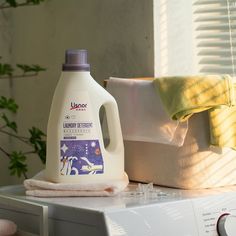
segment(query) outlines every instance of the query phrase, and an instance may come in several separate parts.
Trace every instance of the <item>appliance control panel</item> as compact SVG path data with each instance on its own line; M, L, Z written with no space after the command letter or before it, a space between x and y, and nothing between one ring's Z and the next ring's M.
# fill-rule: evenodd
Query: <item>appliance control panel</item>
M218 234L222 236L235 235L236 229L236 215L232 215L227 213L222 215L221 215L219 219L218 218L217 226L217 230Z
M196 222L198 230L198 234L202 236L236 236L236 193L225 193L216 196L212 196L208 197L193 199L192 201L195 214Z

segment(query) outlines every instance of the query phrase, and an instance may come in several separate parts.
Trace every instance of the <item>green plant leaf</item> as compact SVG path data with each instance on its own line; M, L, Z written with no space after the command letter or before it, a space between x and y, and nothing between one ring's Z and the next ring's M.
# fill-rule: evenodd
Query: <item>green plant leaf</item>
M30 135L31 135L29 140L32 145L34 148L35 154L36 152L39 156L43 164L44 163L46 162L46 141L44 139L46 135L39 129L35 127L31 127L33 128L29 129Z
M7 99L6 97L2 96L0 98L0 108L2 109L6 109L14 113L16 113L18 109L18 105L16 104L15 100L11 98Z
M31 66L32 70L36 72L45 71L46 71L46 68L44 68L36 64L35 64Z
M45 0L27 0L27 3L31 3L35 5L39 4Z
M17 7L17 1L15 0L5 0L5 2L6 2L12 7Z
M31 69L29 65L21 64L17 64L17 67L21 69L23 72L24 73L31 72Z
M37 145L38 146L36 152L38 155L43 164L47 163L46 162L46 142L44 139L43 141L39 141Z
M14 70L10 64L2 63L4 64L0 63L0 76L10 76L8 77L12 76Z
M13 8L20 6L25 6L30 5L28 6L33 5L37 5L44 1L45 0L26 0L23 2L24 1L10 0L5 0L6 4L7 2L10 7L15 7Z
M30 135L31 133L31 138L29 138L33 141L38 140L39 139L40 141L42 137L45 136L46 136L41 130L35 127L31 127L33 128L29 129Z
M10 174L13 175L18 175L16 176L21 177L21 175L26 173L27 171L27 164L25 163L26 157L21 151L19 152L13 151L10 155L10 161L9 166Z
M6 115L6 114L3 113L1 117L4 121L6 126L13 130L13 131L17 133L17 126L16 122L12 121L10 121Z
M17 152L15 151L10 154L6 152L2 149L5 154L10 157L9 169L11 175L17 175L19 178L23 174L25 178L27 178L26 173L28 171L27 166L25 162L26 158L25 154L32 152L21 153L21 151ZM13 67L9 64L5 63L0 63L0 79L5 78L24 77L24 74L29 72L33 72L33 75L37 75L41 71L45 71L46 69L41 67L38 65L30 65L18 64L17 67L23 71L23 75L13 75L15 71ZM41 160L45 163L46 155L46 143L42 138L46 135L38 129L33 127L30 131L31 135L30 141L32 146L33 145ZM1 4L0 10L11 7L15 8L22 6L30 6L39 4L45 0L4 0ZM17 112L18 106L13 99L8 99L2 95L0 98L0 109L5 109L15 113ZM4 112L0 117L6 124L10 128L16 132L17 130L17 126L15 122L11 122ZM28 141L30 139L24 138ZM1 55L0 59L2 59ZM31 76L31 74L28 75ZM17 137L17 135L14 136Z
M32 65L20 64L15 65L24 72L22 73L26 73L31 72L37 73L41 71L45 71L46 69L38 65Z

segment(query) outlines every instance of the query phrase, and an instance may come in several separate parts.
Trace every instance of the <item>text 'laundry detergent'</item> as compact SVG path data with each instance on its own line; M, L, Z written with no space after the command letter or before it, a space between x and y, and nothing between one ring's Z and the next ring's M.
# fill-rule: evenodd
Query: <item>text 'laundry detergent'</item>
M124 149L118 110L115 99L90 76L90 66L87 62L87 50L67 50L65 62L62 73L54 94L50 112L47 130L47 149L46 172L46 178L51 181L56 182L64 182L95 183L107 180L121 179L124 174ZM105 149L99 116L99 112L102 105L105 109L110 141L108 146Z

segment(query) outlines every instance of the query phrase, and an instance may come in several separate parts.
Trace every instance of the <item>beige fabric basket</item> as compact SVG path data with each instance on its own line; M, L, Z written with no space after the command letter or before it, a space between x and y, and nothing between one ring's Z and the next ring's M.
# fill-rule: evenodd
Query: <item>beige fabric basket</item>
M197 189L219 187L232 185L236 185L236 151L229 148L225 148L221 149L216 147L210 147L209 144L210 137L208 117L208 112L206 111L193 115L189 120L189 126L184 145L180 147L163 144L132 141L124 141L125 147L125 168L130 180L135 181L148 183L151 182L158 185L186 189ZM148 78L137 78L139 79L150 80L154 79L150 77ZM106 86L106 80L103 85Z
M125 167L130 179L131 180L145 182L153 182L154 184L178 188L189 189L209 188L232 185L236 184L236 151L229 148L222 149L214 147L209 147L209 131L208 116L207 111L193 115L189 120L189 127L183 147L179 147L163 144L139 142L125 141Z

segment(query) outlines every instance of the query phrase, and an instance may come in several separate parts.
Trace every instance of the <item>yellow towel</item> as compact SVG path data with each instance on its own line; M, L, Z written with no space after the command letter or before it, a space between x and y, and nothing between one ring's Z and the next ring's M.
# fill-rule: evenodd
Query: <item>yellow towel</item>
M234 86L231 77L227 75L202 75L204 76L169 77L156 78L154 81L154 86L158 89L163 103L172 119L181 121L185 121L194 114L205 110L209 110L210 135L211 134L210 140L211 144L216 146L236 148L236 111L234 90Z
M236 106L232 107L222 106L221 107L213 108L209 110L209 119L211 140L211 144L216 146L223 147L229 147L235 149L236 149Z
M168 112L170 116L173 120L185 121L186 120L195 113L201 112L217 106L222 105L230 106L234 105L234 95L233 84L230 76L224 75L206 75L202 76L197 76L175 77L168 77L156 78L154 81L154 85L159 91L162 101Z

